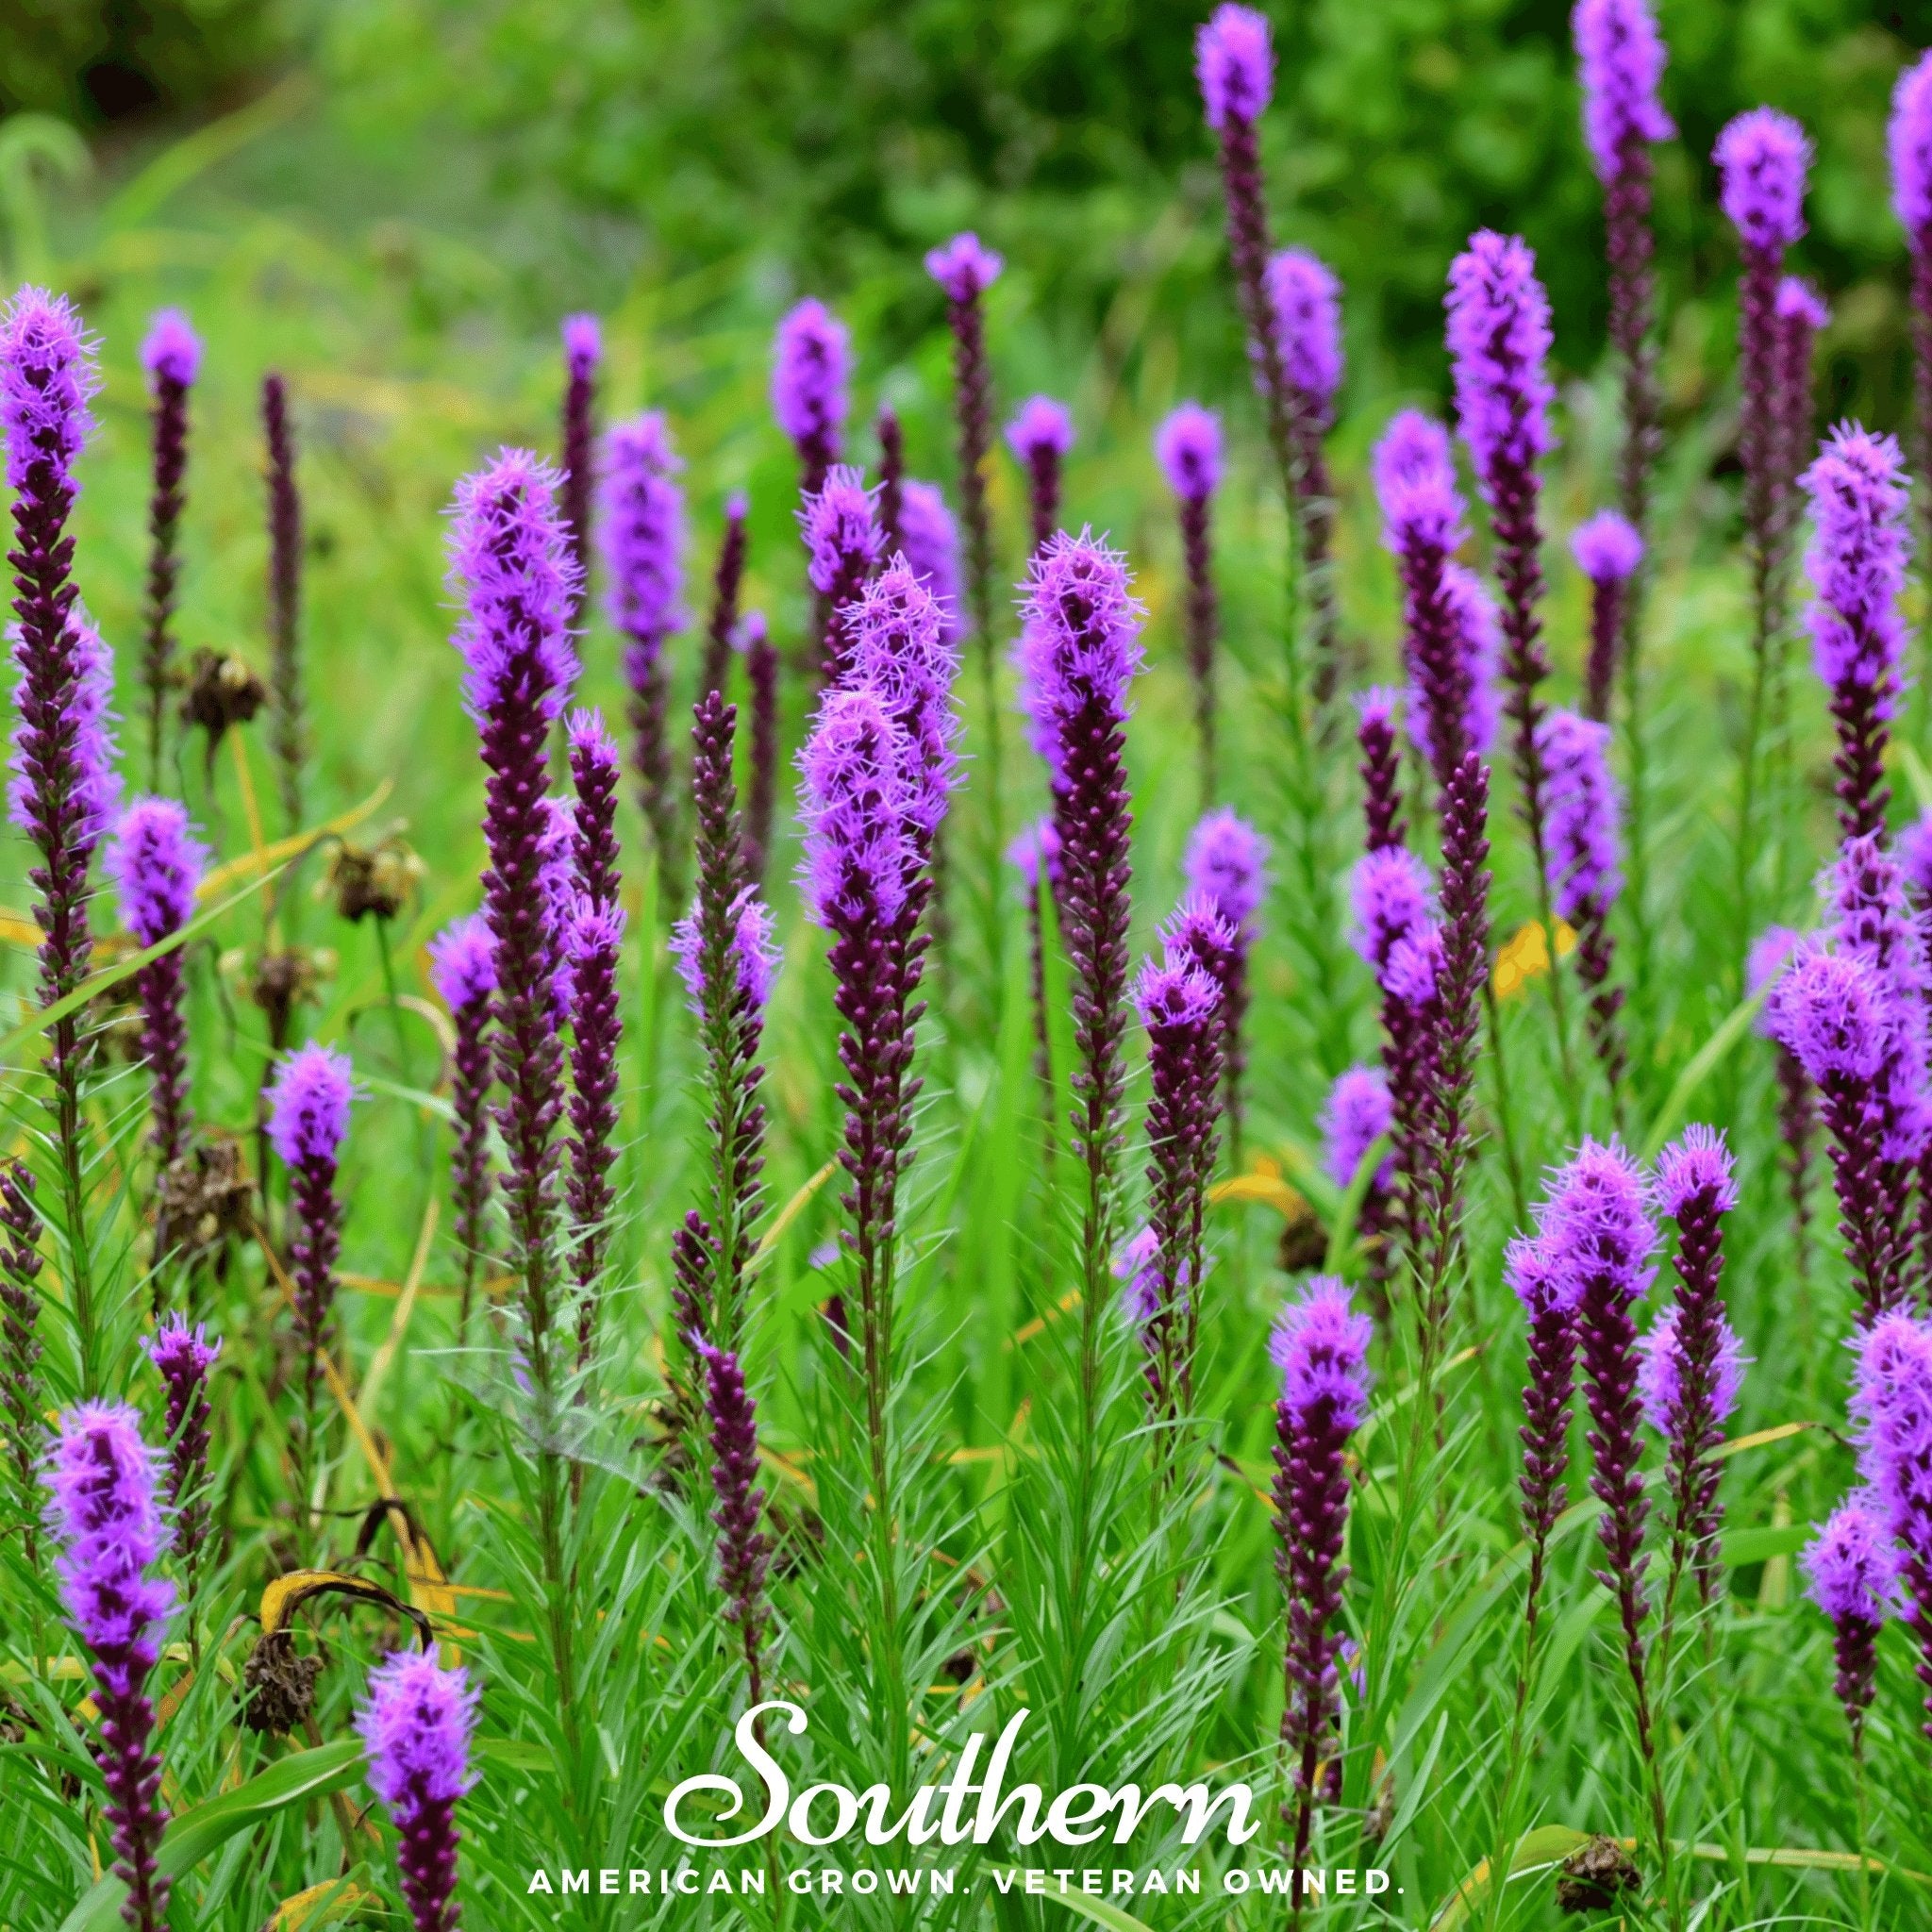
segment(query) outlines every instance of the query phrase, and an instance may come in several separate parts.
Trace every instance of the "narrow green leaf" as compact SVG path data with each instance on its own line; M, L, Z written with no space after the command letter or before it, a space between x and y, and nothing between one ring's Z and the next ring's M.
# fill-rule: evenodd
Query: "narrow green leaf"
M1706 1079L1721 1064L1756 1018L1769 991L1766 987L1736 1007L1681 1072L1648 1131L1640 1153L1644 1164L1652 1162L1683 1122L1694 1096Z
M1104 1900L1071 1891L1060 1891L1052 1882L1052 1874L1041 1874L1048 1886L1045 1895L1067 1910L1115 1932L1152 1932L1146 1922ZM1024 1885L1026 1874L1023 1868L1009 1868L1008 1874L1014 1882L1016 1893Z

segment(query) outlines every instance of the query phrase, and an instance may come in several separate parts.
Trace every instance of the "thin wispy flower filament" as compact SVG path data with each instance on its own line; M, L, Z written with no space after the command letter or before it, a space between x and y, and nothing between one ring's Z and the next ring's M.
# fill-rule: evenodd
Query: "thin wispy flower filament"
M185 508L190 395L199 369L201 346L185 316L171 308L156 314L141 351L149 388L152 483L149 510L149 548L143 613L142 679L146 726L147 781L151 790L160 789L167 706L175 677L173 625L179 573L178 532Z

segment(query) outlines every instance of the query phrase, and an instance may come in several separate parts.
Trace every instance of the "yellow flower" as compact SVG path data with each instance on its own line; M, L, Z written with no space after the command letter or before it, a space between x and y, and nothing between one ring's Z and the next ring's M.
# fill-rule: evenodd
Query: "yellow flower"
M1493 972L1493 988L1497 998L1508 998L1528 980L1549 970L1549 953L1544 930L1539 920L1525 923L1501 949ZM1567 956L1576 945L1576 934L1569 924L1558 919L1556 925L1557 951L1559 958Z

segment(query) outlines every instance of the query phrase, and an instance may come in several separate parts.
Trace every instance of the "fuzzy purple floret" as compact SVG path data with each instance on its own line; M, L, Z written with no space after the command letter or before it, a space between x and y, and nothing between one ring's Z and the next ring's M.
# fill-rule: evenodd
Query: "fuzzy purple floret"
M769 1000L772 984L781 955L774 938L774 923L770 909L749 886L740 891L731 901L732 936L730 957L738 991L753 1010L761 1014ZM676 922L667 947L676 962L691 1011L702 1019L706 1014L702 933L695 911Z
M117 888L124 923L142 946L153 946L180 929L193 915L195 897L209 857L208 849L192 835L187 807L172 799L151 797L137 799L120 818L103 867Z
M950 302L960 305L974 301L999 277L1004 260L997 253L984 246L974 233L966 230L925 255L924 264L927 273L944 291Z
M1793 928L1774 924L1765 929L1753 942L1747 958L1747 991L1753 995L1775 984L1790 961L1803 937Z
M1184 501L1201 502L1211 496L1221 482L1223 464L1221 423L1217 414L1193 402L1183 402L1164 418L1156 432L1156 456L1171 491Z
M958 530L938 485L909 477L902 484L899 523L903 559L935 600L940 613L940 634L948 644L958 641L964 630Z
M356 1721L368 1761L370 1785L389 1808L398 1835L398 1867L415 1932L452 1932L458 1922L456 1804L476 1782L469 1761L479 1700L462 1667L441 1670L433 1653L396 1652L370 1674L367 1702L358 1709Z
M609 622L635 646L655 646L687 621L680 604L683 585L684 506L682 491L674 479L684 466L673 446L664 414L654 410L611 425L604 436L599 477L597 534L608 582L606 597Z
M1355 867L1352 881L1354 928L1351 937L1356 949L1379 980L1399 942L1427 929L1433 919L1429 875L1424 862L1406 847L1392 846L1364 855Z
M1798 323L1814 335L1827 327L1832 320L1829 308L1813 286L1799 275L1786 275L1779 280L1774 311L1780 322Z
M1224 0L1195 34L1195 67L1208 125L1218 131L1230 121L1254 123L1271 101L1274 79L1274 59L1270 25L1265 16L1256 9Z
M22 288L0 312L0 436L5 438L7 485L16 493L26 490L34 467L48 462L72 488L70 472L95 425L87 405L100 387L94 343L67 298L30 286Z
M1006 439L1015 457L1024 464L1031 464L1041 452L1060 459L1072 449L1075 437L1071 414L1063 404L1046 395L1034 395L1024 402L1006 429Z
M1124 724L1129 710L1126 693L1143 660L1139 633L1143 610L1129 590L1124 557L1083 530L1077 537L1058 532L1032 560L1023 604L1024 624L1017 653L1023 681L1022 697L1033 724L1035 742L1057 787L1066 777L1061 741L1066 723L1091 700L1116 724Z
M1300 1297L1287 1306L1271 1333L1268 1356L1281 1376L1283 1402L1301 1414L1324 1404L1336 1420L1352 1430L1367 1416L1369 1384L1367 1355L1374 1331L1369 1317L1353 1310L1347 1286L1335 1276L1311 1276Z
M1203 894L1243 940L1252 938L1252 922L1266 894L1268 841L1230 808L1223 808L1208 813L1191 830L1183 862L1189 890Z
M1059 838L1051 817L1046 816L1024 829L1008 844L1004 858L1018 871L1030 898L1037 891L1041 865L1045 865L1050 882L1057 876L1059 858Z
M575 379L584 379L594 372L602 357L602 332L599 318L592 313L576 313L562 319L559 330L568 374Z
M1663 1309L1640 1344L1642 1357L1637 1386L1646 1420L1661 1435L1670 1439L1684 1426L1688 1375L1680 1310L1674 1306ZM1718 1318L1717 1346L1708 1370L1709 1385L1706 1398L1712 1422L1722 1424L1735 1409L1747 1362L1740 1340L1726 1320Z
M907 811L914 827L928 841L936 834L960 774L957 743L962 727L952 696L959 659L938 598L902 557L874 579L849 613L849 682L873 689L888 708L908 749Z
M1546 716L1539 736L1547 780L1547 866L1556 911L1572 923L1603 914L1617 897L1622 883L1619 866L1619 797L1608 765L1609 727L1559 709Z
M1486 499L1494 503L1505 470L1527 471L1556 444L1547 413L1555 393L1545 367L1552 340L1548 299L1535 271L1535 255L1524 239L1483 229L1451 266L1447 297L1447 341L1452 360L1457 422Z
M1420 544L1451 552L1463 541L1463 505L1457 487L1449 433L1441 424L1418 410L1407 408L1396 412L1375 446L1372 460L1373 480L1384 520L1384 541L1399 557Z
M437 992L453 1012L482 1007L493 995L497 985L494 942L484 915L477 913L457 918L429 942L431 979Z
M1748 248L1775 253L1792 244L1806 233L1803 206L1813 147L1800 123L1783 111L1763 106L1738 115L1722 130L1712 155L1721 175L1720 199L1721 208Z
M487 468L463 478L457 488L449 577L464 603L454 640L466 663L464 695L473 716L480 718L505 704L533 704L547 724L561 713L580 667L565 628L578 576L554 508L558 473L525 451L505 448Z
M1899 444L1890 435L1874 436L1856 424L1842 424L1831 432L1823 450L1800 480L1809 499L1815 532L1806 567L1817 598L1810 623L1820 676L1832 688L1854 682L1877 691L1889 687L1903 651L1904 630L1895 604L1903 587L1908 544L1906 522L1911 491Z
M40 843L59 815L66 818L65 853L83 865L110 828L123 789L115 764L117 747L112 732L113 661L111 652L92 622L76 607L68 617L69 676L59 702L59 756L37 704L38 654L23 629L14 629L10 652L21 674L9 759L8 806L10 822Z
M1901 1558L1878 1499L1869 1491L1853 1496L1831 1515L1803 1553L1810 1596L1834 1624L1855 1623L1880 1625L1896 1610Z
M836 460L849 406L850 336L843 323L816 298L806 298L790 310L780 322L774 341L771 397L774 419L810 466L815 458L821 468Z
M799 881L813 922L829 931L870 911L891 921L905 903L908 874L914 859L906 739L880 694L867 686L836 689L825 696L799 760L802 787L800 816L806 832Z
M875 519L878 490L865 487L862 471L849 465L833 465L821 490L808 496L797 514L808 554L808 575L813 587L823 596L854 595L876 563L882 540Z
M166 308L154 314L141 348L142 366L154 383L169 383L184 389L195 383L203 347L186 316L178 308Z
M1915 245L1932 224L1932 55L1926 55L1900 72L1894 86L1888 132L1888 149L1891 180L1892 206L1899 221Z
M1305 412L1317 424L1325 425L1343 376L1340 282L1330 268L1309 251L1289 247L1274 254L1268 263L1266 285L1282 374L1303 402Z
M277 1156L291 1167L335 1162L347 1132L351 1104L356 1094L352 1065L346 1053L310 1042L285 1059L269 1091L268 1135Z
M1352 1183L1363 1156L1374 1141L1391 1134L1394 1123L1387 1074L1381 1068L1357 1065L1336 1076L1321 1115L1324 1170L1338 1188L1345 1189ZM1372 1187L1387 1191L1393 1183L1395 1172L1393 1155L1385 1158L1370 1181Z
M1619 511L1604 509L1575 528L1572 538L1572 553L1578 570L1593 583L1623 583L1633 575L1642 560L1644 546L1641 535Z
M1629 167L1632 146L1670 140L1676 129L1658 99L1658 88L1668 57L1648 0L1577 0L1572 22L1584 99L1584 125L1586 139L1599 181L1608 184L1620 178Z
M1143 1225L1120 1246L1111 1264L1112 1276L1121 1283L1120 1308L1124 1317L1141 1333L1143 1342L1161 1307L1158 1237L1152 1225Z

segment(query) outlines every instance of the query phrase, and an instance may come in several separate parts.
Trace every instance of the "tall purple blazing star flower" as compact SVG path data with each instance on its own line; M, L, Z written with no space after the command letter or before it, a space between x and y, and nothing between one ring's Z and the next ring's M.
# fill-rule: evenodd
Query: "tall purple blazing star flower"
M166 1317L144 1347L167 1391L163 1432L170 1449L166 1507L175 1513L175 1540L186 1575L186 1593L192 1606L208 1516L207 1497L209 1416L208 1378L224 1346L219 1337L209 1342L201 1324L191 1329L181 1316Z
M397 1864L414 1932L454 1932L459 1922L456 1858L460 1835L455 1822L455 1805L475 1783L469 1761L479 1700L461 1667L443 1671L433 1654L397 1652L370 1674L367 1702L357 1710L356 1722L365 1748L370 1787L388 1808L398 1836Z
M69 522L78 493L73 468L93 427L87 404L99 384L94 353L78 315L65 300L30 286L18 292L0 313L0 437L4 437L13 530L13 610L19 622L11 651L19 673L9 793L10 816L37 848L29 877L38 896L40 1001L49 1007L75 991L86 976L92 954L88 911L90 862L119 796L108 727L113 669L108 649L77 608ZM100 1379L86 1215L80 1099L89 1051L76 1014L52 1023L47 1059L56 1141L58 1147L82 1394L93 1394Z
M558 1152L555 1133L563 1107L553 926L541 884L546 829L547 737L578 671L565 625L575 578L554 504L555 474L525 452L509 450L458 486L451 574L466 603L455 641L466 662L465 695L478 728L486 772L484 912L496 945L496 1072L506 1093L497 1114L508 1156L505 1193L537 1376L548 1387L550 1333L555 1311L554 1180Z
M975 235L965 231L925 256L925 269L944 292L954 347L955 411L958 438L959 497L967 538L967 590L972 629L976 635L991 724L992 664L992 545L986 475L992 432L991 381L984 331L984 294L1003 270L1002 257L983 245Z
M173 621L179 571L178 530L185 505L190 394L200 368L201 345L186 317L178 309L165 308L155 314L141 350L150 393L152 480L149 512L149 549L143 614L142 678L146 728L147 774L150 788L159 788L167 700L175 676Z
M711 1481L719 1503L711 1517L718 1529L718 1583L724 1595L726 1621L738 1628L747 1676L747 1705L754 1707L763 1701L762 1634L771 1618L765 1587L774 1551L773 1540L762 1529L765 1491L756 1484L758 1471L757 1410L737 1355L699 1339L694 1341L705 1370L704 1407L711 1426Z
M431 941L429 949L432 983L450 1011L456 1040L451 1058L451 1102L455 1118L451 1183L455 1238L462 1257L462 1301L458 1334L466 1339L477 1269L485 1249L487 1210L492 1186L489 1167L488 1104L491 1077L490 1026L497 985L493 939L481 913L456 920Z
M681 603L683 586L684 503L675 476L682 468L661 412L650 412L612 425L604 438L598 498L598 538L608 586L607 600L610 623L625 640L623 666L628 691L632 768L666 896L676 902L679 845L666 724L668 679L664 657L665 642L688 621Z
M1249 958L1257 935L1257 917L1266 894L1268 842L1255 828L1230 809L1222 808L1204 815L1190 835L1183 864L1189 891L1205 901L1226 925L1227 941L1197 947L1200 964L1215 978L1222 994L1218 1023L1226 1111L1238 1158L1243 1113L1242 1080L1247 1059L1244 1027L1250 999Z
M1918 1674L1925 1689L1925 1735L1932 1738L1932 1320L1895 1310L1875 1321L1860 1345L1851 1401L1860 1473L1898 1555L1898 1570L1907 1606L1905 1616L1920 1652Z
M1405 844L1407 833L1401 789L1401 744L1397 725L1401 695L1388 687L1376 687L1357 694L1358 774L1362 781L1366 851L1378 851Z
M190 922L209 853L192 834L186 807L168 798L138 799L120 819L104 867L118 888L123 919L137 942L145 949L175 936ZM142 1014L142 1054L152 1075L152 1141L158 1169L164 1170L187 1151L192 1125L189 1103L188 1035L183 1005L183 954L179 946L138 969L135 985ZM167 1230L158 1229L158 1250L165 1253Z
M559 327L566 378L560 408L559 510L570 556L575 566L569 619L572 631L580 630L590 592L595 460L595 412L597 381L603 352L601 325L595 314L580 313L565 317Z
M809 578L825 614L821 635L820 677L826 689L837 685L843 676L851 645L851 615L877 564L882 541L876 519L876 491L865 487L862 472L848 465L834 465L827 473L823 489L806 499L798 517L809 558Z
M1855 1761L1862 1765L1865 1716L1875 1695L1876 1644L1884 1624L1896 1610L1901 1562L1884 1506L1876 1496L1864 1491L1838 1507L1804 1552L1811 1597L1833 1625L1836 1675L1834 1688L1847 1719Z
M1618 668L1619 647L1633 583L1644 554L1643 540L1633 524L1616 510L1604 510L1590 518L1572 534L1572 553L1577 568L1590 584L1591 600L1590 641L1584 678L1583 716L1594 722L1607 722L1610 717L1612 689Z
M812 495L822 489L830 467L840 459L844 425L849 408L850 336L843 323L816 298L807 298L789 310L779 324L774 345L771 399L774 419L799 454L802 494Z
M724 505L724 525L714 568L699 680L699 691L723 690L740 621L740 602L748 553L748 499L742 491L731 492Z
M762 887L773 837L779 769L778 660L762 611L749 612L740 629L739 647L743 655L750 698L749 769L742 832L747 875L753 883Z
M1334 1080L1321 1114L1324 1167L1333 1184L1344 1192L1354 1182L1362 1160L1372 1146L1392 1135L1393 1114L1386 1072L1380 1068L1357 1065L1347 1069ZM1370 1286L1377 1321L1387 1323L1387 1283L1392 1271L1389 1241L1393 1190L1397 1179L1393 1155L1384 1155L1367 1180L1356 1219L1356 1227L1368 1248Z
M1519 1432L1524 1450L1524 1472L1520 1480L1525 1538L1531 1547L1524 1618L1529 1642L1533 1644L1540 1614L1549 1536L1567 1501L1568 1441L1576 1356L1578 1283L1545 1238L1513 1238L1505 1256L1505 1275L1524 1314L1527 1331L1527 1373L1524 1394L1524 1420Z
M106 1817L116 1857L116 1872L128 1890L123 1914L136 1932L160 1932L167 1922L170 1881L158 1868L157 1852L167 1817L159 1798L162 1766L151 1744L156 1719L144 1687L160 1656L162 1632L176 1605L172 1585L146 1574L170 1543L158 1497L158 1458L142 1439L138 1415L128 1407L89 1403L64 1412L46 1469L48 1527L60 1548L55 1566L67 1613L91 1657L100 1737L99 1762L108 1798Z
M1609 727L1560 709L1547 715L1541 727L1539 747L1546 781L1548 885L1556 912L1577 931L1577 972L1590 999L1588 1017L1591 1040L1614 1093L1621 1084L1626 1059L1618 1020L1624 991L1610 984L1615 947L1607 921L1623 886L1619 861L1619 795L1608 766Z
M1344 1457L1349 1438L1368 1416L1370 1320L1353 1310L1346 1287L1336 1277L1317 1275L1285 1310L1271 1338L1270 1354L1283 1379L1276 1409L1274 1507L1282 1551L1276 1561L1290 1600L1286 1656L1287 1701L1281 1734L1291 1759L1294 1795L1282 1810L1294 1828L1291 1859L1297 1899L1310 1838L1321 1756L1339 1717L1340 1616L1348 1571L1343 1563L1349 1483Z
M957 528L938 486L910 477L904 482L901 494L899 555L938 604L941 614L941 635L947 643L957 643L963 632L959 547Z
M1773 1041L1778 1091L1778 1117L1788 1193L1791 1205L1794 1267L1800 1280L1809 1277L1810 1173L1817 1124L1817 1101L1811 1083L1795 1053L1778 1038L1772 1007L1778 982L1800 942L1800 935L1790 927L1772 926L1754 941L1747 958L1746 993L1766 995L1757 1021L1757 1030Z
M1029 549L1037 553L1045 543L1058 526L1063 462L1075 439L1072 417L1064 405L1045 395L1036 395L1024 402L1005 432L1008 444L1027 474L1031 533Z
M1890 718L1896 708L1906 636L1897 608L1907 562L1910 486L1897 441L1848 423L1836 427L1801 480L1810 504L1815 532L1805 562L1815 598L1809 619L1817 670L1828 691L1839 741L1835 763L1840 833L1847 838L1882 831L1890 794L1883 770Z
M1648 0L1578 0L1572 16L1584 99L1584 129L1594 170L1603 187L1609 298L1609 336L1623 365L1624 440L1619 463L1619 503L1624 518L1640 532L1646 525L1650 473L1660 443L1660 405L1656 370L1654 256L1655 239L1652 224L1653 146L1674 136L1675 128L1657 97L1667 56Z
M1219 622L1211 543L1212 499L1221 483L1223 465L1221 424L1215 413L1191 402L1181 404L1163 420L1156 433L1156 455L1175 501L1187 583L1185 627L1187 658L1193 683L1202 767L1203 800L1211 800L1215 788L1216 654Z
M1913 425L1912 458L1922 475L1932 475L1932 54L1901 71L1893 91L1888 142L1894 211L1907 236L1912 262ZM1932 558L1932 501L1922 508L1922 558Z

